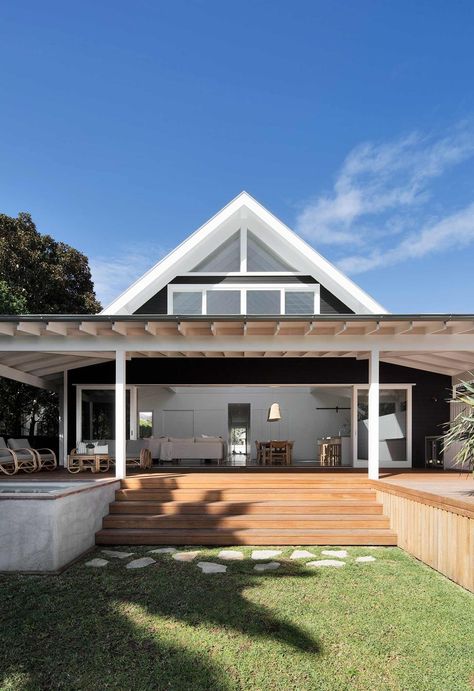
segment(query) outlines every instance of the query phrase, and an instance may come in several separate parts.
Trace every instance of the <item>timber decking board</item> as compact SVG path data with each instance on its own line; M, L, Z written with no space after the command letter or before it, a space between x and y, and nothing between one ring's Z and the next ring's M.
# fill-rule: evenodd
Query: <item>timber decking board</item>
M245 509L245 514L294 514L303 513L307 515L320 514L330 514L337 511L341 514L382 514L382 506L374 500L370 501L352 500L277 501L224 501L196 502L174 501L143 501L131 499L123 501L117 501L110 504L110 513L115 514L183 514L204 513L213 515L242 513Z
M230 530L216 528L212 530L196 530L124 529L102 530L97 533L96 538L97 544L129 545L133 544L162 545L168 544L197 545L326 545L397 545L397 540L395 532L391 530L298 530L294 529L290 530Z
M172 544L396 544L396 534L389 529L389 522L376 498L376 493L367 477L344 474L336 476L315 476L310 473L274 473L256 474L175 472L144 475L123 480L108 514L103 521L103 528L97 535L97 543L105 544Z

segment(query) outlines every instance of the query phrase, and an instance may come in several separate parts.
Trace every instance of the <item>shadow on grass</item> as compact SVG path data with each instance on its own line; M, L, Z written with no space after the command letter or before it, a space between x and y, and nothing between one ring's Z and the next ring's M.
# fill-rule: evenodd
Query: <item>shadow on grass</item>
M281 567L281 572L254 573L251 559L229 564L227 574L205 575L193 563L178 563L168 557L160 557L155 565L138 571L126 570L123 562L111 562L104 570L91 570L80 563L58 577L0 576L0 584L4 596L0 642L3 647L0 688L27 691L43 689L168 689L180 691L187 689L238 689L232 670L233 662L222 664L219 659L239 660L239 653L258 641L277 647L282 656L291 652L313 655L320 653L319 643L294 624L276 617L271 607L252 601L252 589L268 578L275 587L275 598L283 584L288 588L295 588L298 579L315 576L293 563Z

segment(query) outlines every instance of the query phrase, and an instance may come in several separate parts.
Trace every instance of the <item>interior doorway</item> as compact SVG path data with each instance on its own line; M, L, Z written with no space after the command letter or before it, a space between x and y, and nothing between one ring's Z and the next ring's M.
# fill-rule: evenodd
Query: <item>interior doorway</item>
M251 408L250 403L228 403L228 422L229 444L229 453L231 458L236 455L247 455L250 450L249 446L250 432L250 424Z

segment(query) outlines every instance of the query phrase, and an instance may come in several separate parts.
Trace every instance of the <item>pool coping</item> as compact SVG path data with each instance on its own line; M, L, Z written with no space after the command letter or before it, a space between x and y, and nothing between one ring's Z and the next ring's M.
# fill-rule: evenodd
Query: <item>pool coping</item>
M55 500L83 492L106 485L119 482L116 478L105 478L91 481L76 481L73 486L66 488L57 493L42 493L26 492L22 493L8 492L0 493L0 501L9 500L7 501L16 500L26 501L33 500ZM80 486L79 482L84 482L85 486ZM46 483L44 484L54 484L54 481Z

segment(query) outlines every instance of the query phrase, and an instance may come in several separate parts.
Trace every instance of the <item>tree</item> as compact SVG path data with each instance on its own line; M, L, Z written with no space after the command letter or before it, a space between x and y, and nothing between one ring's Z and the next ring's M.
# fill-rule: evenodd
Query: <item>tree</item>
M101 307L96 298L87 257L67 244L55 241L51 236L39 233L30 215L21 212L16 219L0 213L0 314L19 314L38 313L45 314L66 313L87 314L99 312ZM58 399L57 394L8 379L0 378L0 424L2 433L20 436L27 424L30 437L38 432L53 437L58 434Z
M444 436L444 449L445 451L454 444L459 445L454 458L455 462L463 467L467 467L474 472L474 384L470 382L461 382L460 390L453 402L463 404L464 408L454 419L449 425L446 433Z
M79 314L94 314L102 308L96 298L87 257L75 249L64 243L55 241L51 236L39 233L30 215L26 213L20 213L16 219L0 213L0 275L14 296L24 298L24 305L27 313L46 314L70 313Z

